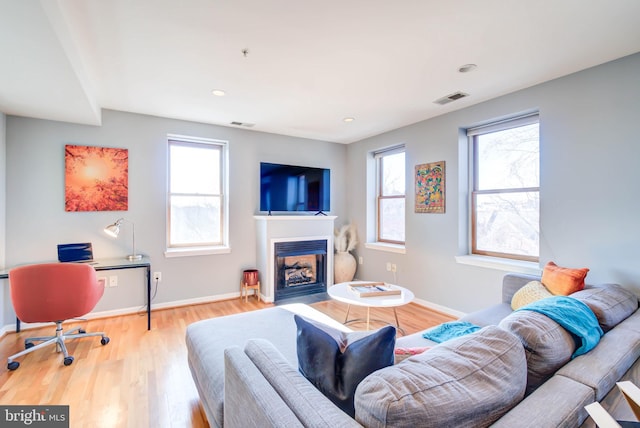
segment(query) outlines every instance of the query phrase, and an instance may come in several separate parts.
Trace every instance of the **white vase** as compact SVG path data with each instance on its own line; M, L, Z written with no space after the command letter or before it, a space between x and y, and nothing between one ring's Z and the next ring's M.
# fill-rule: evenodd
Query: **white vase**
M351 253L347 252L337 252L334 256L334 284L339 284L337 283L352 281L354 277L356 270L357 266L355 258Z

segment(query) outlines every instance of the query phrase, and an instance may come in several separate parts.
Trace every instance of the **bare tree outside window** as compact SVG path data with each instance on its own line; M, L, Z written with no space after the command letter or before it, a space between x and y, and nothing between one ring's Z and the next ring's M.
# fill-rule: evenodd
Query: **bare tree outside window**
M377 199L378 203L377 208L378 227L377 240L380 242L385 242L399 244L404 244L405 240L405 159L404 147L387 152L383 152L376 155L378 172L378 195Z
M169 140L169 181L168 204L168 248L215 246L224 244L223 217L224 213L223 158L224 145L211 142L206 143L187 141Z
M472 146L473 160L472 225L472 254L478 254L533 261L539 261L539 127L537 115L529 118L505 122L495 125L470 131L469 138Z

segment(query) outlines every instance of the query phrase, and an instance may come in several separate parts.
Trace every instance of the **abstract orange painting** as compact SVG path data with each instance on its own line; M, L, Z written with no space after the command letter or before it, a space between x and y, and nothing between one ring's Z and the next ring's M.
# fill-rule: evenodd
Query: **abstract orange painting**
M128 211L128 149L69 145L65 145L65 211L71 212L78 211Z

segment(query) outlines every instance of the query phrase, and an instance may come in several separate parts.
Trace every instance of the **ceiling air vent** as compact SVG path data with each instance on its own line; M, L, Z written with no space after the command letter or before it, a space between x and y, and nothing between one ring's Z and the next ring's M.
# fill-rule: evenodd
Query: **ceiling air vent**
M230 124L230 125L246 127L250 128L256 125L253 123L249 123L234 121L233 120Z
M452 94L443 97L434 101L434 103L441 105L444 105L462 98L469 96L469 94L459 91Z

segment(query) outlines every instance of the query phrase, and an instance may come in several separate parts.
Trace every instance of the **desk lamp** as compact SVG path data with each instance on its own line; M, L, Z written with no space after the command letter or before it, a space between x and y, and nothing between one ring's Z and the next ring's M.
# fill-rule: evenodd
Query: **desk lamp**
M120 227L123 222L127 222L132 225L133 245L133 253L125 258L131 261L141 260L143 255L136 254L135 243L135 226L133 222L123 219L125 218L120 218L114 223L109 225L104 228L105 233L114 238L117 238L120 232Z

